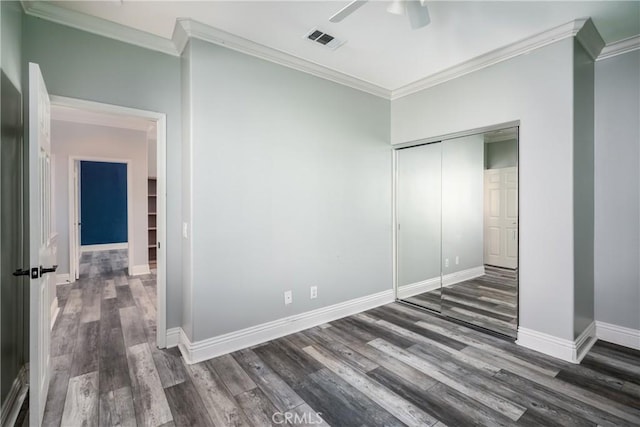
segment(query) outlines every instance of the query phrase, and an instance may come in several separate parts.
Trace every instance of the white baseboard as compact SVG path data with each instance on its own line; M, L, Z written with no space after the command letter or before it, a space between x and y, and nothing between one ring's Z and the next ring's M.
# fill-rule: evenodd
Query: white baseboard
M595 336L595 322L593 322L573 341L564 339L522 327L518 327L518 337L516 343L524 347L573 363L579 364L582 359L597 340Z
M91 245L81 245L81 253L87 252L102 251L113 250L128 249L128 242L122 243L99 244Z
M434 278L428 279L423 281L407 285L402 286L398 287L397 298L402 299L407 298L437 289L441 287L441 281L439 276Z
M448 274L441 277L436 277L411 284L402 286L398 288L397 298L400 299L408 298L416 295L434 290L444 286L450 286L464 281L483 276L485 273L484 265L460 271Z
M463 270L445 275L442 276L442 286L449 286L468 280L483 276L485 273L485 269L483 265Z
M24 365L20 370L11 387L7 395L0 411L0 426L13 426L16 422L22 405L27 394L28 388L27 382L28 374L26 367Z
M166 348L172 348L178 346L180 342L180 338L182 329L179 327L175 328L173 328L167 329L166 334Z
M51 309L50 307L51 313L51 322L50 326L52 330L60 310L57 297L55 297L51 304Z
M130 277L131 276L146 275L151 274L151 272L148 264L143 264L145 265L134 265L131 272L129 272Z
M70 275L69 273L65 273L59 274L61 273L56 273L56 285L59 285L66 284L70 283Z
M599 321L596 321L596 337L601 340L634 349L640 350L640 330L615 325Z
M280 319L226 334L192 343L180 327L180 339L179 348L185 360L188 364L198 363L215 357L265 342L328 322L351 315L395 301L393 289L314 310L304 313Z

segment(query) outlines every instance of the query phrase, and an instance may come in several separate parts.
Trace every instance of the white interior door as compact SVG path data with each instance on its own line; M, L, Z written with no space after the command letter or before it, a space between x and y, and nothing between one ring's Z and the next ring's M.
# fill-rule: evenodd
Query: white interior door
M55 252L53 248L53 236L51 216L51 161L50 138L50 103L47 91L38 65L30 62L29 67L29 218L31 279L30 284L29 351L30 425L37 426L41 424L48 390L50 374L50 317L51 293L55 288L55 274L47 274L55 271Z
M484 204L485 208L484 227L485 244L484 251L484 263L491 265L513 269L517 268L518 244L518 194L517 167L485 170L484 187Z
M75 279L79 279L80 262L81 252L81 233L80 210L80 183L79 174L80 162L74 159L73 169L74 203L73 209L74 241L74 249L73 258L75 275Z

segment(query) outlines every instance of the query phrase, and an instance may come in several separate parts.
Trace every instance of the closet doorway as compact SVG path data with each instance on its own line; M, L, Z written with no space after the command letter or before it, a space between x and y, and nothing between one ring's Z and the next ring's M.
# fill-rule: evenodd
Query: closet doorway
M518 312L518 127L514 124L477 130L435 139L419 141L395 150L395 182L396 298L401 301L440 313L445 316L515 339L517 334Z

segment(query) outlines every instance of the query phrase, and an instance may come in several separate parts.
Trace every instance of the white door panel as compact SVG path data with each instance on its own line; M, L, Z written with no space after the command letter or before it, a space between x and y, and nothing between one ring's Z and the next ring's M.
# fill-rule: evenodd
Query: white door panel
M29 346L30 362L29 374L30 398L30 425L37 426L41 424L49 385L50 361L50 293L55 287L55 267L55 256L51 215L51 160L50 137L50 105L49 98L38 64L29 63L29 200L30 242L30 263L32 270L30 285L30 342Z
M484 252L485 264L493 265L513 269L517 268L518 228L518 195L517 168L494 169L485 170L485 217L484 221L485 237L485 248Z

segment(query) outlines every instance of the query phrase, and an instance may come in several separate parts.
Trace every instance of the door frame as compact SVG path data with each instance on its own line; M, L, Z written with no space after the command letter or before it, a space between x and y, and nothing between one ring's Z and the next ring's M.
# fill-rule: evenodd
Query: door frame
M51 104L53 105L135 117L156 122L157 162L157 238L158 245L157 252L157 296L156 307L157 317L156 321L157 325L156 343L159 348L166 348L166 269L167 264L166 249L166 147L166 114L157 112L73 98L51 95Z
M132 159L106 158L97 156L73 155L69 157L68 172L69 196L68 198L69 210L68 218L69 222L69 281L74 283L77 272L76 269L76 251L82 249L76 247L78 239L76 223L80 222L80 212L77 211L75 204L75 195L80 193L81 180L75 181L74 175L76 163L80 171L79 164L83 161L102 162L107 163L126 164L127 168L127 236L128 262L128 272L131 277L134 265L133 256L134 250L133 209ZM77 209L80 210L80 202Z

